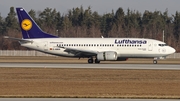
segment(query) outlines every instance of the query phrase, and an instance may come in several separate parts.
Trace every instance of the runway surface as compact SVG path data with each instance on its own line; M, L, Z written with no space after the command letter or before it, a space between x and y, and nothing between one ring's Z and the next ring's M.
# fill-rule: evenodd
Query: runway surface
M151 69L162 70L180 70L180 65L166 64L60 64L44 63L0 63L0 67L21 67L28 68L26 67L37 68L89 68L106 69L137 69L135 70L142 69L146 69L153 70Z
M178 101L180 100L168 99L86 99L82 98L84 99L74 98L0 98L0 101Z

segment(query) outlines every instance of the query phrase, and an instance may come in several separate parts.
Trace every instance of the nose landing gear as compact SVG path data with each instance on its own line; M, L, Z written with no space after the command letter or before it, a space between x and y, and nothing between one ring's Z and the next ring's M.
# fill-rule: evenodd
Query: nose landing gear
M153 60L153 64L157 64L157 60Z
M153 64L157 64L157 60L161 58L157 57L154 57Z

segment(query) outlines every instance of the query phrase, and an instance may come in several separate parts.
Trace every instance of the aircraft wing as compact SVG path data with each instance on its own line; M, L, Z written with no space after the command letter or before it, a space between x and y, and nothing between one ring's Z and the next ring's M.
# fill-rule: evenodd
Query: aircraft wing
M66 49L63 51L68 52L74 54L76 55L74 56L85 57L96 56L98 52L96 51L88 50L82 49L78 49L74 48L64 47L58 46L58 47Z

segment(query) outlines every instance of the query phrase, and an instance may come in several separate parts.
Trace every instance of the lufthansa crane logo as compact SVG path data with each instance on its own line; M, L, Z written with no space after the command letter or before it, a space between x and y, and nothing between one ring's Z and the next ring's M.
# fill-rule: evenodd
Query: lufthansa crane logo
M26 31L30 30L32 27L32 22L28 19L24 19L21 24L22 29Z

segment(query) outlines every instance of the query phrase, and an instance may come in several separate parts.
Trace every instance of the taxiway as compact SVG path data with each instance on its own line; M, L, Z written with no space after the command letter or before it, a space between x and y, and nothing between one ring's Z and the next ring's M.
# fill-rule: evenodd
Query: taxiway
M136 70L141 69L145 69L154 70L152 69L161 70L180 70L180 65L166 64L60 64L44 63L0 63L0 67L16 67L33 68L89 68L96 69L94 68L99 69L134 69Z

